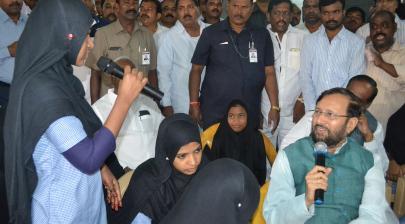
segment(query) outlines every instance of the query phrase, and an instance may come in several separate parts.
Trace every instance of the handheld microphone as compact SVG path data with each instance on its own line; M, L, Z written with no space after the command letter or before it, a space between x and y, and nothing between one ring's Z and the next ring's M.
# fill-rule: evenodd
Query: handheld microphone
M124 74L124 70L120 66L110 59L106 57L102 56L101 56L97 62L97 66L104 72L112 75L120 79L123 79ZM141 92L159 101L161 100L164 94L160 91L156 89L148 84L146 84Z
M315 160L316 165L325 167L325 158L327 151L327 145L323 142L317 142L314 147ZM315 203L316 205L320 205L324 203L324 190L320 189L316 189L315 192Z

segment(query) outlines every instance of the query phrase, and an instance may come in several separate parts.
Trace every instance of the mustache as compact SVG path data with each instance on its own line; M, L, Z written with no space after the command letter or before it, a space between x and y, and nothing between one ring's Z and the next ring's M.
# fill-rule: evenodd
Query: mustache
M379 35L384 35L382 36L386 37L386 34L384 33L380 33L382 32L378 33L374 35L373 34L373 38L375 38Z
M338 21L334 20L330 20L326 21L326 23L338 23Z
M314 127L314 129L321 128L325 129L329 131L330 130L326 127L322 125L318 124L317 123Z
M167 14L166 13L165 18L170 18L168 17L174 18L174 15L172 14Z
M233 17L240 19L244 19L244 16L240 15L236 15Z
M149 19L150 17L146 14L141 14L141 18L144 18Z
M188 14L187 14L183 16L183 19L192 19L192 16Z
M138 12L135 10L128 10L125 12L126 14L131 13L136 14Z

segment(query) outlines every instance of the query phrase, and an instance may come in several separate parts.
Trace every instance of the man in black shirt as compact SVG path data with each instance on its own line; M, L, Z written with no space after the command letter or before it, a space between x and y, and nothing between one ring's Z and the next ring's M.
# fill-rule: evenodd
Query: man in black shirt
M193 55L189 82L190 102L190 115L202 124L203 130L219 121L225 115L227 105L234 99L241 99L247 104L249 116L252 120L252 124L255 128L259 127L260 119L260 106L261 92L264 86L273 106L269 113L269 120L273 125L273 130L277 127L279 119L278 94L277 83L274 68L273 46L270 35L266 29L254 27L246 23L252 11L253 3L249 0L228 0L227 8L229 17L225 20L204 29ZM201 73L206 65L206 73L201 90L201 95L199 96L200 91Z

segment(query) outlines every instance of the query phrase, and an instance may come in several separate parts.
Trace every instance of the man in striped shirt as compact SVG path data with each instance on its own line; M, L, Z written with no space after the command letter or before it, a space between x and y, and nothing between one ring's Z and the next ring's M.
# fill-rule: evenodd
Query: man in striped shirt
M323 24L318 31L307 36L304 40L303 47L301 52L300 81L303 94L306 111L314 110L316 98L324 91L336 87L342 87L346 86L349 79L356 75L364 73L366 66L364 54L365 44L363 40L343 27L342 23L344 15L344 1L340 0L320 0L319 5L321 13L321 20Z

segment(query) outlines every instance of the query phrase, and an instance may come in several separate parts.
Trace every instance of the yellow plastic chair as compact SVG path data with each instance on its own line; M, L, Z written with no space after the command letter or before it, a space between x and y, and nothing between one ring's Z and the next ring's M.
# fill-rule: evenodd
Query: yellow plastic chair
M219 123L216 123L204 131L201 135L202 148L204 149L206 145L211 149L213 140L216 132L219 126ZM262 133L262 135L264 143L267 159L268 159L271 165L273 165L273 163L277 154L277 153L269 138Z
M269 181L266 181L264 185L260 188L260 199L258 207L253 215L252 219L251 224L266 224L266 222L263 216L263 207L264 201L266 197L267 193L270 183Z
M266 197L269 186L269 182L267 180L266 182L260 189L260 201L258 207L253 216L252 219L251 223L254 224L266 224L262 212L263 214L263 207L264 201ZM211 149L213 140L216 132L219 126L219 123L218 123L211 126L207 129L201 134L202 148L204 149L206 145ZM269 161L272 166L276 157L277 153L269 138L262 133L265 149L267 158Z
M131 171L130 171L126 173L121 177L118 179L119 187L120 185L121 198L123 197L127 189L132 176L134 172L132 169Z
M393 182L389 180L386 184L386 198L388 203L391 204L393 203L393 210L397 217L401 217L405 216L405 177L399 177L396 184L396 190L395 194L392 194L392 186Z

